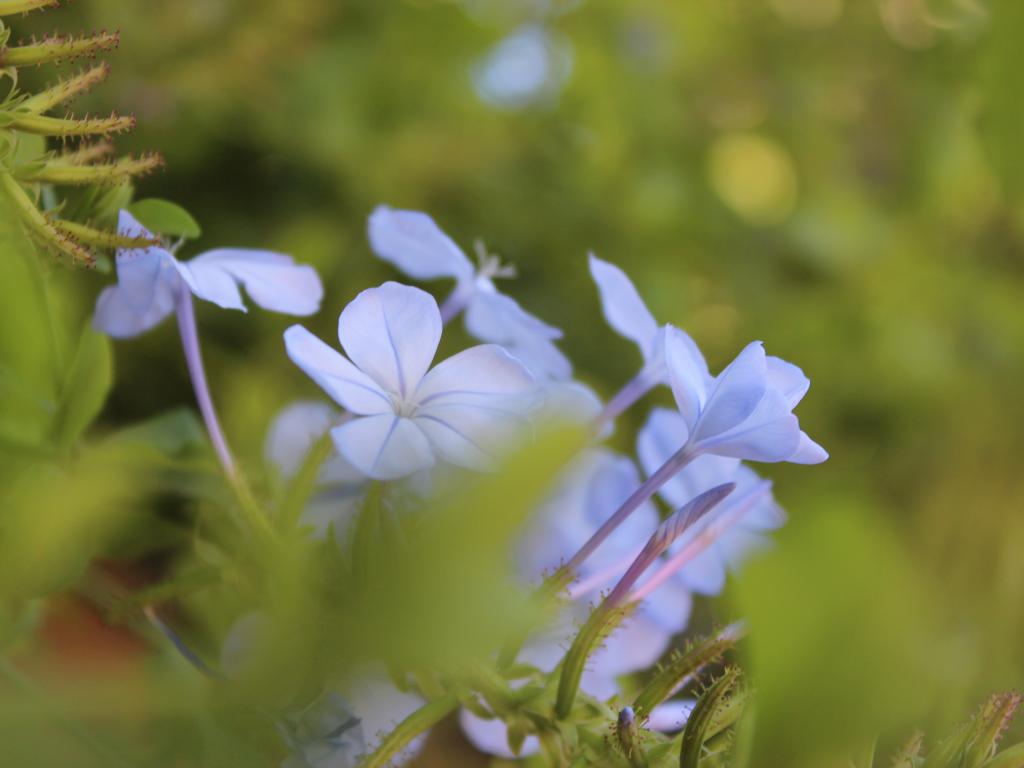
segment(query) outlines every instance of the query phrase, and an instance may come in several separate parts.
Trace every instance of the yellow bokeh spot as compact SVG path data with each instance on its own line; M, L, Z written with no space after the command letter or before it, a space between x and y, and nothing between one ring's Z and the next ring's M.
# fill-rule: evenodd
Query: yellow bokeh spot
M709 174L711 186L726 205L747 222L759 226L768 226L780 223L788 217L796 204L798 184L793 160L787 151L777 142L751 133L731 133L720 137L712 144L709 159Z

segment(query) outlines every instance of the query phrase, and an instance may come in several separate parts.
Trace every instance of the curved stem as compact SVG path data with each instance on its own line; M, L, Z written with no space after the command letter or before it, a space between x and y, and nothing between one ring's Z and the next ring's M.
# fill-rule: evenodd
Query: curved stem
M215 450L225 472L233 484L237 486L238 480L234 460L220 426L213 404L205 374L196 324L191 291L182 280L175 301L178 324L187 364L200 410Z
M576 573L582 564L614 530L666 483L699 455L687 443L629 497L617 511L602 525L564 567L571 573Z
M647 543L635 548L611 565L592 575L576 583L569 586L566 592L570 599L574 599L590 592L602 586L608 582L626 572L630 566L642 552Z
M607 403L593 422L592 429L595 433L599 433L609 422L613 421L657 385L660 381L646 365Z

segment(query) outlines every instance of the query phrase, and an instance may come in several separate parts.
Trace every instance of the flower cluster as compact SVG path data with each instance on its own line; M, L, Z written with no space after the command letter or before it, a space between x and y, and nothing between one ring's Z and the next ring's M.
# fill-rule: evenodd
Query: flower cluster
M715 377L694 341L681 329L657 323L623 270L590 254L589 265L608 325L639 347L641 367L606 404L572 376L572 365L555 344L562 333L530 314L496 288L494 279L515 274L479 246L478 268L427 214L380 207L369 217L369 240L376 254L418 281L452 277L456 286L441 306L423 289L393 282L362 291L340 314L337 349L297 324L283 333L286 355L336 403L297 402L278 415L268 435L265 457L280 478L294 478L329 432L332 449L316 459L315 491L300 511L317 535L349 536L349 520L375 483L411 506L427 501L439 484L471 484L474 473L489 472L538 433L568 423L586 432L590 442L565 468L513 546L522 586L544 579L563 600L553 620L503 651L518 667L560 677L556 715L564 716L579 691L593 701L608 702L622 696L621 677L653 666L688 623L693 593L716 595L750 552L768 544L767 534L786 519L770 489L744 461L818 464L828 455L802 431L794 411L810 384L798 367L766 354L760 341L751 343ZM244 312L239 283L260 307L299 316L317 312L323 291L314 270L278 253L219 248L185 262L126 212L121 212L120 233L161 243L117 252L118 284L105 290L97 302L94 327L120 339L142 333L176 310L198 401L227 475L236 481L236 470L206 387L191 296ZM350 765L422 700L412 693L399 693L376 671L350 683L342 701L337 693L277 724L293 755L288 765ZM500 698L465 700L460 720L467 736L480 750L508 758L538 752L541 740L506 712ZM636 460L601 445L617 418L656 386L669 386L677 408L653 408L637 438ZM682 726L693 702L671 698L676 686L643 712L646 729L670 731ZM467 333L483 342L434 365L444 326L461 312ZM415 742L407 741L371 758L371 764L414 752ZM369 733L357 722L372 712L381 728ZM654 501L656 494L674 511L663 520ZM633 709L618 718L634 729Z

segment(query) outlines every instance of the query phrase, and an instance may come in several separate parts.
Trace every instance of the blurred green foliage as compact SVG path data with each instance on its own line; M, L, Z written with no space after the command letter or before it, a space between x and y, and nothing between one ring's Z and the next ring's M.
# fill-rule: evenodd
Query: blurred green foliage
M181 253L226 245L276 248L318 267L328 291L323 310L306 325L330 339L341 308L360 290L400 276L369 253L365 218L377 203L426 210L466 249L476 236L519 268L520 278L504 286L527 309L562 329L579 377L608 397L640 363L633 347L606 329L584 262L587 249L627 269L658 319L689 330L716 371L752 338L802 367L815 384L799 411L804 428L832 454L825 466L764 468L793 521L776 555L752 568L734 607L712 606L704 615L727 617L740 606L754 618L751 675L764 689L759 722L772 724L777 739L752 748L755 762L777 747L794 762L849 748L863 733L931 720L946 727L991 690L1024 685L1024 481L1019 470L1024 441L1024 219L1024 12L1018 0L668 0L559 2L538 0L83 0L57 12L13 19L14 39L48 29L121 28L110 82L74 104L74 112L136 112L137 131L117 141L120 152L160 149L168 170L139 183L139 197L161 197L188 208L203 230ZM3 279L0 283L0 480L5 512L2 581L37 593L74 581L94 552L143 560L165 575L168 557L193 541L195 520L222 519L226 492L193 420L167 414L193 400L173 321L136 340L112 344L83 328L108 274L62 271L27 252L2 216ZM291 319L263 312L237 313L197 306L209 376L229 439L252 478L261 477L266 426L280 406L321 392L284 357L281 333ZM534 20L544 23L572 48L573 70L557 100L517 110L500 110L478 98L469 72L507 33ZM627 452L649 404L670 401L663 389L622 418L612 444ZM223 633L232 620L215 596L197 597L193 609ZM202 763L224 765L231 735L220 734ZM795 730L817 721L822 743L795 743ZM460 329L450 329L438 357L467 343ZM52 79L52 69L22 72L25 87ZM198 538L231 540L233 521ZM82 436L112 383L100 420ZM34 530L23 551L7 544Z

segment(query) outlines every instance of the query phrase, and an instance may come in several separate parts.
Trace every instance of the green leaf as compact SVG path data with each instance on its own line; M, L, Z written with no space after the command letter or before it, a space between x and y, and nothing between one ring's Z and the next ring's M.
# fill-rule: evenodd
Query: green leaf
M54 425L54 432L59 449L64 453L72 446L100 412L113 382L113 367L110 340L87 325L82 331L77 350L67 374L62 390Z
M990 26L987 43L979 64L979 82L984 100L979 116L980 134L994 171L1000 176L1005 192L1014 204L1024 202L1024 155L1020 151L1020 127L1024 122L1024 101L1019 97L1024 84L1024 46L1019 45L1024 30L1024 4L1016 0L995 0L991 4L992 22Z
M196 221L186 210L171 202L156 198L149 198L130 204L127 209L133 216L149 230L158 234L195 239L201 235L201 229Z
M797 766L843 760L878 733L894 728L910 728L928 705L933 686L920 659L936 652L928 610L928 596L890 530L853 506L838 502L833 509L818 510L814 518L798 518L779 535L779 547L770 555L750 563L735 585L740 611L750 619L750 671L757 681L758 697L757 729L752 748L751 764L768 766Z
M140 442L152 445L167 456L176 457L184 453L188 447L205 446L207 442L205 430L195 413L190 408L182 407L167 412L146 421L132 425L116 433L108 439L111 443L128 442Z
M6 197L0 196L0 294L0 440L23 446L43 446L47 444L60 387L57 333L47 305L39 263L17 217L11 209Z
M12 483L0 488L0 506L4 511L4 525L0 535L0 549L5 555L0 561L0 593L34 597L52 593L75 580L99 542L112 535L149 483L152 464L151 454L137 445L120 445L91 450L65 468L40 463L23 469Z
M985 768L1024 768L1024 742L1008 748L998 754L985 764Z

